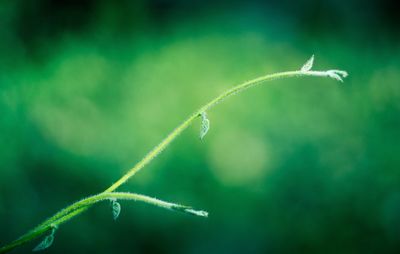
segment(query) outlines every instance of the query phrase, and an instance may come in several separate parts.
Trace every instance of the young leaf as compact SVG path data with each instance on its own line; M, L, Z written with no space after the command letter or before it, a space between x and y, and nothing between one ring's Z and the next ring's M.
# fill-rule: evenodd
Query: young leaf
M118 218L121 211L121 206L117 201L116 199L112 199L111 202L112 211L113 219L116 220Z
M185 213L192 215L203 217L208 217L208 212L201 210L196 210L191 207L187 206L179 205L175 205L171 206L171 209L177 211Z
M301 71L305 72L310 71L313 65L314 59L314 55L312 55L310 59L302 66Z
M32 251L37 252L37 251L41 251L50 247L52 244L54 240L55 230L56 232L57 226L53 225L55 226L52 226L52 230L50 234L45 237Z
M343 78L347 77L348 75L349 74L345 71L337 70L330 70L326 71L326 72L330 78L332 78L337 80L341 82L343 82Z
M210 127L210 122L208 118L207 117L206 112L202 112L201 115L201 122L200 135L200 139L203 139L207 133Z
M210 120L208 120L206 112L202 112L204 113L201 113L201 118L200 135L200 139L203 139L206 135L208 131L210 128Z

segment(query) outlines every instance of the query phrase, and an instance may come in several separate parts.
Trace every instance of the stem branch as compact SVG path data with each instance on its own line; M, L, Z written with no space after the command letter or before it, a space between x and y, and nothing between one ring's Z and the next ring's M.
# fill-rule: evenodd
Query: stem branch
M324 77L329 77L341 81L341 78L347 76L346 72L338 70L318 71L302 70L292 71L276 73L267 75L245 82L230 89L224 92L200 108L191 115L181 124L175 129L160 143L152 149L149 153L124 175L113 184L101 193L82 200L75 203L60 211L23 236L0 249L0 253L6 253L16 247L32 240L52 229L55 225L57 226L65 222L87 210L93 204L103 200L113 198L135 200L141 201L161 207L201 216L207 216L207 212L194 210L188 207L166 202L138 194L115 192L114 191L147 165L159 154L181 133L189 126L193 123L193 121L203 113L209 110L222 101L231 96L239 93L249 88L260 84L267 81L284 78L288 78L305 76Z

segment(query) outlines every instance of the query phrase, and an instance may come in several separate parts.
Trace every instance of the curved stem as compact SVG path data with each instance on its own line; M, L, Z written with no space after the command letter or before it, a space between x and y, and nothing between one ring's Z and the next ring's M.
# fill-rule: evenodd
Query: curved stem
M234 87L224 92L206 104L187 118L184 122L175 129L160 143L155 147L140 161L124 175L117 181L105 190L105 192L111 192L113 191L123 184L130 178L138 172L152 160L160 153L181 133L198 117L202 114L201 113L209 110L213 107L227 98L231 96L247 89L254 86L264 82L281 78L288 78L298 76L327 76L325 72L311 71L306 72L302 71L290 71L286 72L271 74L254 79L241 84Z
M203 113L207 111L230 96L237 94L249 88L267 81L278 79L304 76L327 77L341 81L340 76L346 77L348 73L338 70L316 71L306 70L299 70L297 71L290 71L271 74L267 75L245 82L230 89L224 92L200 108L191 115L181 124L175 129L160 143L156 146L140 161L117 181L101 193L86 199L80 201L62 210L42 223L31 231L21 237L8 245L0 248L0 253L4 253L35 238L51 229L53 225L58 225L65 222L88 209L94 203L111 197L114 195L121 197L128 197L118 193L111 193L127 181L134 175L142 169L149 163L170 144L181 133L189 126L193 123L193 121ZM142 195L132 194L139 200L167 208L167 202L162 204L154 199L147 197L145 201ZM181 205L180 208L168 208L177 210L182 209L186 209L190 214L190 208L184 208ZM191 210L193 214L197 211Z
M169 202L164 201L144 195L134 193L124 192L104 192L99 194L91 196L74 203L61 211L63 215L60 220L57 221L57 226L67 220L64 220L65 216L81 208L86 207L104 200L111 200L115 199L122 200L128 200L139 201L143 202L163 208L172 210L179 211L195 215L206 217L208 216L207 212L203 211L193 210L191 207Z
M76 202L56 214L59 218L55 223L40 225L33 230L29 232L10 244L0 249L0 253L5 253L22 244L38 237L51 229L55 226L58 226L66 222L77 215L88 209L92 205L101 201L108 200L116 199L121 200L127 200L140 201L163 208L170 210L177 211L197 216L206 217L209 215L206 211L192 209L191 207L164 201L154 198L139 194L134 193L120 192L110 192L108 193L102 193L95 195L89 197Z

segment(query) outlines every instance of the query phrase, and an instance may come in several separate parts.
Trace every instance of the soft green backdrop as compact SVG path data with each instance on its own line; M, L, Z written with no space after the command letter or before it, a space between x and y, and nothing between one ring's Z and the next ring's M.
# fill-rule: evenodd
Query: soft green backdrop
M12 240L71 202L103 190L115 181L192 112L226 89L243 81L273 72L299 69L311 55L315 53L315 69L345 69L351 74L342 84L329 79L307 78L276 81L250 90L221 104L209 113L212 128L202 142L198 137L200 123L191 127L149 166L120 189L148 195L210 211L210 217L205 219L182 215L139 203L122 202L121 216L113 222L109 203L100 204L60 228L48 253L362 253L398 253L400 249L400 116L400 51L398 21L391 2L335 1L270 1L122 1L118 4L110 1L5 1L0 4L0 245ZM17 249L14 253L28 253L36 242Z

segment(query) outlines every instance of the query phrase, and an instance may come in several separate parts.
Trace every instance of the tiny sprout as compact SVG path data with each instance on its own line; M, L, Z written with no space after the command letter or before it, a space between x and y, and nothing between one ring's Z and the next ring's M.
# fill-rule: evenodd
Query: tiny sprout
M171 206L171 209L177 211L185 213L192 215L203 217L208 217L208 212L206 211L200 210L196 210L191 207L188 206L178 205L175 204Z
M203 139L207 133L210 127L210 122L208 118L207 117L206 112L202 112L201 115L201 122L200 135L200 139Z
M110 199L111 203L113 219L116 220L118 218L121 211L121 207L120 203L117 202L117 199L113 198L115 199Z
M304 72L310 71L313 65L314 59L314 55L312 55L310 59L302 66L301 71Z
M204 217L208 217L208 212L206 211L200 210L196 210L189 208L184 210L186 211L184 212L197 216Z
M343 82L343 79L341 78L344 78L348 76L348 73L346 71L338 70L330 70L326 71L327 75L331 78L335 79L341 82Z
M58 228L57 225L53 224L51 226L51 233L44 238L32 251L37 252L37 251L41 251L50 247L52 244L54 240L54 236L57 229Z

